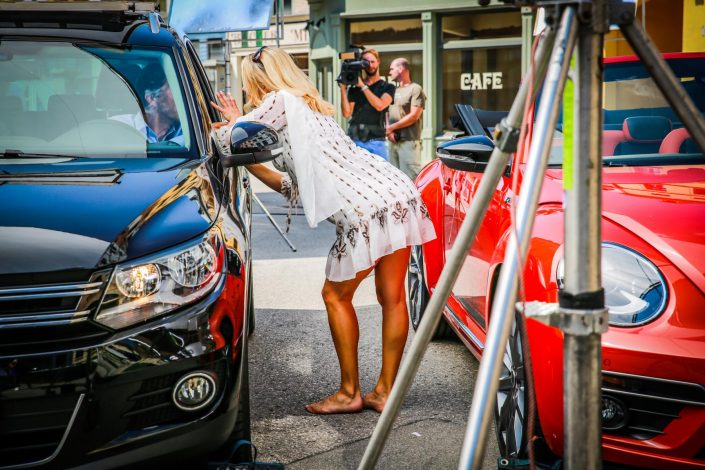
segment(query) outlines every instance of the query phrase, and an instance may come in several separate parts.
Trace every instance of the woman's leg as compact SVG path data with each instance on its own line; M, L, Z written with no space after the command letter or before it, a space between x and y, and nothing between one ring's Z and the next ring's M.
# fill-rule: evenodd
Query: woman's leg
M358 347L359 331L357 317L352 304L352 298L361 281L371 272L371 268L356 274L355 278L347 281L339 282L325 281L322 294L327 310L329 325L339 362L341 374L341 385L338 392L320 401L305 406L307 411L317 414L325 414L359 412L363 409L363 405L360 393L358 367Z
M382 413L397 374L407 339L409 319L406 305L405 286L405 277L409 259L410 247L396 251L380 259L375 268L375 280L378 299L382 307L383 318L382 333L382 367L378 381L373 391L363 397L364 406Z

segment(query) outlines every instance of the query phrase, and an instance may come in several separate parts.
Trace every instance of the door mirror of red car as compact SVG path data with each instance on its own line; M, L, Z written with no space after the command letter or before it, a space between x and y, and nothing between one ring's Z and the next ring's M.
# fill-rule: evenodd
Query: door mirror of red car
M242 165L266 162L272 160L282 153L283 149L278 133L271 127L262 123L252 122L241 122L234 125L231 133L230 144L230 155L221 155L221 162L224 168L228 168Z
M474 172L484 172L487 166L494 147L493 143L488 137L480 135L465 137L446 142L437 147L436 154L439 159L448 167L456 170Z

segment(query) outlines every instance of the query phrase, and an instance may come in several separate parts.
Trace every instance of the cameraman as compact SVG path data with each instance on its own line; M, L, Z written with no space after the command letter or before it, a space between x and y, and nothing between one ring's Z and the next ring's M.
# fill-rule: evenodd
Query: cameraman
M379 71L380 60L378 51L372 49L366 49L361 58L367 60L369 65L365 70L367 74L365 79L358 77L357 86L348 87L344 84L340 83L342 109L343 117L350 118L348 130L348 134L358 146L362 147L388 160L385 138L385 116L387 109L392 102L395 91L395 87L380 78Z

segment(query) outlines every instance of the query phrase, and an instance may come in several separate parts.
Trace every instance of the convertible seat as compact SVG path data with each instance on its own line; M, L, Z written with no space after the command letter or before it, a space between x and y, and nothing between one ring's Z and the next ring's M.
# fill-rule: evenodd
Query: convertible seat
M622 130L604 130L602 137L602 156L612 156L615 154L615 150L618 144L625 141L625 137Z
M622 130L625 140L617 145L614 150L614 155L624 155L641 154L658 153L660 144L672 129L672 123L668 118L660 116L633 116L625 119L623 123Z
M700 151L698 149L686 128L679 128L671 131L664 139L659 148L659 153L696 153Z

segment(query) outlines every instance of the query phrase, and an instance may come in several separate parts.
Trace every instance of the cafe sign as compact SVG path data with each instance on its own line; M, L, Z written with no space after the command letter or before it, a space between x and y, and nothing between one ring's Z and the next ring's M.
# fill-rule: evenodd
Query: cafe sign
M498 90L503 88L502 79L502 72L477 72L475 73L464 73L460 74L460 86L461 90Z

